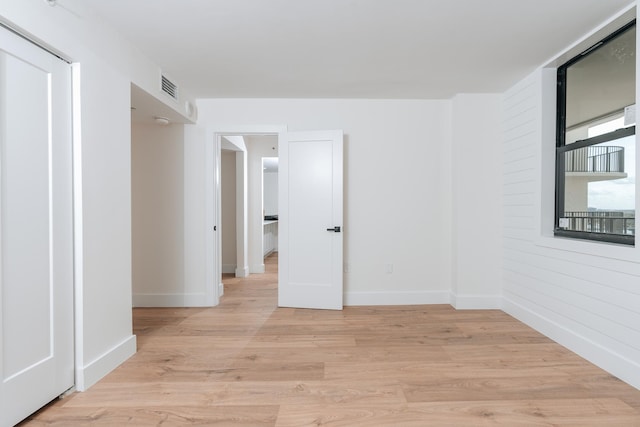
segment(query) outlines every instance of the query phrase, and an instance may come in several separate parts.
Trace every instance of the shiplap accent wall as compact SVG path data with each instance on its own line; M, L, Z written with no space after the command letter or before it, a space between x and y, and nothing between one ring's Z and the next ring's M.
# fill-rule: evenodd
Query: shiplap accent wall
M554 119L548 108L555 108L546 98L554 89L549 87L549 70L540 69L505 93L503 100L503 146L503 307L505 311L589 360L640 389L640 259L634 259L637 249L628 248L629 257L610 256L626 249L604 245L600 254L596 243L588 243L590 251L575 250L568 242L559 242L547 233L550 211L545 204L549 199L548 177L542 175L551 173L549 149L553 150L554 141L549 132L549 118Z

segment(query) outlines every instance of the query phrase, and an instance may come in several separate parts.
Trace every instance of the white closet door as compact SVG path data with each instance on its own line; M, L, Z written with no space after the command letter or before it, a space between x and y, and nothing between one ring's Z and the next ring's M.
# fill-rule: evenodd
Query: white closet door
M0 27L0 426L12 426L74 385L73 332L72 160L71 145L71 70L68 64L5 29Z

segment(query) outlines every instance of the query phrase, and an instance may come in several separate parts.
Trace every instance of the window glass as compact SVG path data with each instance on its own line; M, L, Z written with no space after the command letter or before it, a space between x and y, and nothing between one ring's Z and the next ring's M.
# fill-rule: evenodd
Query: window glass
M635 244L635 217L636 139L635 134L636 64L636 30L633 22L581 54L558 69L558 120L556 168L556 223L555 234L560 236L628 244Z
M633 236L635 232L635 135L564 152L564 210L561 214L560 223L562 229L567 230Z
M614 118L622 117L626 106L635 105L636 47L636 31L634 26L613 39L582 54L580 58L566 68L566 109L565 116L566 144L587 138L587 130L593 125L603 121L609 122ZM632 123L624 123L619 127L630 126Z

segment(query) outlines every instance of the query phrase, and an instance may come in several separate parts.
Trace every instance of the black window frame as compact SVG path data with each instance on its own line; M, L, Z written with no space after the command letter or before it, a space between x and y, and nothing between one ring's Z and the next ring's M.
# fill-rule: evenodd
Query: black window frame
M636 19L630 22L559 67L557 71L556 145L555 190L555 211L554 236L602 242L615 243L627 245L635 245L635 235L612 234L582 231L567 230L559 227L559 219L564 216L565 184L565 153L583 148L633 135L635 135L635 125L623 128L598 136L581 140L566 145L566 102L567 68L574 64L636 25Z

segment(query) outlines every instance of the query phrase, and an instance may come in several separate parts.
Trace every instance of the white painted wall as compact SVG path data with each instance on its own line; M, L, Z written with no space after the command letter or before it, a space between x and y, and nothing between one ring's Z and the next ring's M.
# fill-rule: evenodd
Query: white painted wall
M77 387L81 390L88 387L135 352L135 338L132 334L131 315L131 226L130 133L129 98L129 82L127 78L97 58L93 57L81 62L81 109L80 131L74 142L81 148L81 168L73 179L81 179L82 191L82 201L75 209L81 213L81 223L76 219L76 242L81 241L81 245L76 245L76 345ZM105 127L104 116L110 117L111 125Z
M236 222L236 151L223 150L221 157L221 227L220 231L222 236L222 273L235 273L237 266L237 248L236 241L237 237Z
M214 297L214 283L213 272L207 270L206 256L216 260L219 255L219 248L207 247L206 240L206 233L213 233L214 222L207 223L205 215L206 208L205 201L205 162L206 158L205 143L207 136L206 129L193 125L185 125L184 144L184 197L183 201L184 215L184 266L185 270L183 294L184 299L182 303L185 306L207 306L216 304ZM208 191L213 192L219 177L207 177L209 185ZM212 153L209 161L213 161Z
M249 269L250 273L265 273L263 246L263 170L262 157L278 157L278 140L277 136L252 135L244 137L247 150L248 203L248 255Z
M267 124L274 126L286 125L291 130L343 129L345 134L345 259L350 269L345 275L346 304L445 303L450 302L451 255L450 230L451 218L450 123L451 110L449 101L384 100L253 100L249 99L221 100L198 100L200 126L218 129L249 128ZM393 274L385 274L385 263L394 265Z
M93 14L84 1L66 0L63 7L50 7L44 1L0 1L0 20L55 50L75 63L74 125L76 205L75 209L76 323L76 385L79 390L85 390L135 352L136 345L131 322L132 289L131 244L131 171L130 86L132 82L158 96L157 81L160 70ZM173 105L179 111L185 102Z
M132 281L134 306L160 306L169 304L184 284L184 212L183 208L184 188L184 167L183 162L184 140L184 126L177 124L166 126L159 126L155 124L134 124L132 126L132 183L132 262L133 272Z
M464 95L455 96L452 101L452 204L452 304L457 308L501 308L501 261L502 243L501 237L502 185L502 137L500 132L501 114L501 95Z
M509 90L503 97L504 150L503 154L504 210L503 244L504 258L503 304L504 310L601 367L638 388L640 383L640 244L633 247L556 238L552 236L553 218L553 188L555 109L555 70L541 68ZM636 163L640 165L640 154L636 149ZM636 200L640 200L640 188L636 187ZM595 39L584 43L583 48L592 44Z
M265 172L263 179L263 203L264 215L278 215L278 172Z

